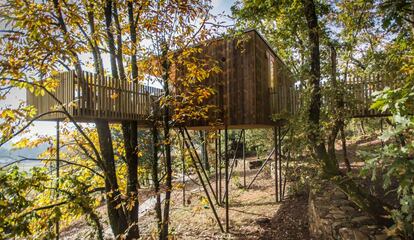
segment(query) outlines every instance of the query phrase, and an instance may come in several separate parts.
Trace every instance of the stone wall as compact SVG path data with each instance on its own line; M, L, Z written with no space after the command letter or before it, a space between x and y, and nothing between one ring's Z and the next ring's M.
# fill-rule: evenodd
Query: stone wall
M317 239L330 240L336 239L353 240L386 240L387 236L384 232L384 230L375 224L373 219L364 213L355 205L347 199L347 196L335 187L327 183L324 183L320 190L311 190L309 196L309 206L308 210L309 214L309 228L311 235Z

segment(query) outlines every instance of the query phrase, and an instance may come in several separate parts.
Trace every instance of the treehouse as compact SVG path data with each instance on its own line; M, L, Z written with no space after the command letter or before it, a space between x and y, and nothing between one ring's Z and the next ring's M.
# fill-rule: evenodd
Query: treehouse
M230 39L222 38L209 41L202 45L201 57L207 56L215 61L219 66L221 71L210 76L204 83L214 88L216 94L205 103L217 105L218 111L209 112L208 121L198 122L188 122L184 124L191 128L204 127L217 120L230 128L251 128L276 126L271 115L278 115L281 119L296 111L298 100L292 75L288 69L265 40L254 29L246 32L239 37ZM54 94L65 107L75 120L89 122L98 119L103 119L113 122L125 120L137 120L140 125L147 126L147 119L152 107L153 97L161 94L161 90L139 84L101 76L85 72L81 79L73 71L59 74L60 84ZM28 104L36 106L40 115L49 111L59 103L50 95L35 96L28 91L27 96ZM41 120L61 120L65 118L64 113L52 113L42 117ZM171 74L172 79L180 76L179 67L174 67L175 74ZM175 92L180 91L180 87L173 86Z
M290 71L262 36L256 30L250 30L234 38L221 38L210 40L194 47L199 49L195 58L212 60L221 70L217 73L212 74L199 84L214 88L216 93L204 104L210 104L218 107L218 111L209 112L207 121L189 121L182 125L193 128L202 128L217 122L230 128L249 128L272 127L284 121L273 121L272 118L283 119L297 111L298 103L298 92L295 87L293 77ZM172 63L170 74L171 82L175 82L186 74L185 67ZM159 68L163 65L154 57L149 61L154 67L146 73L157 77L161 77ZM191 87L187 89L177 85L171 88L178 94L184 91L189 91ZM180 56L181 50L173 53Z

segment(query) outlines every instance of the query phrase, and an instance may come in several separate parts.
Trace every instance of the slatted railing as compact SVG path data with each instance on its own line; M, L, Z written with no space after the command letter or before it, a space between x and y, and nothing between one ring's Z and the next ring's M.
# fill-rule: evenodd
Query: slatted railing
M131 120L146 120L151 109L151 97L161 95L161 90L156 88L143 85L131 82L123 81L109 77L105 77L87 72L83 72L83 82L78 78L74 71L59 74L60 83L54 94L62 103L64 103L72 116L79 120L89 121L95 119L105 119L110 121ZM38 109L38 113L44 113L49 111L58 104L50 95L40 96L35 96L28 91L27 96L28 104L33 105ZM56 120L66 118L62 113L47 115L41 119L45 120Z
M393 89L403 86L403 80L395 76L390 75L386 74L371 74L364 76L355 76L349 77L345 83L345 104L347 113L349 117L363 117L386 116L390 114L386 112L384 113L375 110L370 108L373 102L374 92L381 91L386 87Z
M372 75L360 76L349 76L347 81L343 82L345 93L344 91L345 116L349 118L374 117L388 116L389 112L382 112L370 108L374 99L374 92L381 91L386 87L393 89L400 87L404 84L402 78L386 74L370 74ZM293 114L297 113L301 103L300 99L304 96L302 91L296 87L292 86L281 86L274 89L269 89L270 93L270 104L272 114L285 114L283 113ZM334 108L335 99L333 97L323 94L322 101L322 105L330 111ZM328 86L322 85L322 92L327 91Z

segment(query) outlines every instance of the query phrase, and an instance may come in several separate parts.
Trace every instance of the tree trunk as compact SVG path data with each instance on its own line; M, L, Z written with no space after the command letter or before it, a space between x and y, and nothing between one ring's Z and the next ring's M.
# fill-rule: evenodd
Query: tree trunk
M113 184L116 184L117 199L114 200L119 202L115 205L112 201L107 203L108 212L110 224L115 236L119 234L126 234L127 238L129 234L124 231L128 231L128 215L134 218L132 212L126 214L123 208L119 207L123 205L121 198L117 195L120 195L116 176L115 165L113 163L113 173L109 173L113 176ZM112 16L113 12L117 8L111 0L106 0L104 9L105 23L105 28L107 36L107 44L109 49L112 78L119 78L119 75L117 65L117 55L115 51L115 42L112 27ZM132 146L131 143L124 145L127 152L127 163L137 164L137 159L133 157L136 145ZM129 127L128 124L123 124L124 141L125 143L130 141L133 135L137 136L136 132L134 133L126 133ZM128 186L130 191L134 190L136 192L136 173L135 173L129 178L128 176L128 183L134 182L135 186ZM106 125L101 127L105 128L105 133L102 137L111 139L111 136L108 123L106 121ZM106 148L112 148L112 141L105 143L103 143L108 145L100 145ZM136 171L136 168L128 168L128 173ZM119 215L113 215L116 210ZM118 62L121 68L122 61ZM123 223L117 226L118 221ZM112 149L112 162L114 157ZM125 74L121 75L125 80ZM108 129L108 133L106 133L106 128ZM118 44L122 44L119 41ZM133 210L137 212L137 209Z
M210 172L210 166L208 158L208 151L207 135L205 130L201 130L203 131L199 131L200 138L201 142L201 151L202 159L204 167L207 172Z
M350 162L347 155L347 151L346 138L345 134L344 125L342 125L340 130L341 132L341 138L343 154L344 161L346 165L348 173L349 172L352 170Z
M162 217L161 204L160 189L160 185L158 177L158 131L155 123L153 123L152 131L153 141L152 145L153 147L153 151L152 172L152 178L154 189L154 191L156 195L156 202L155 207L157 222L158 232L159 236L161 236L162 224Z
M169 223L170 203L172 187L172 166L170 130L170 113L169 104L165 104L163 107L163 116L164 138L165 164L166 164L166 187L164 208L162 226L162 230L160 236L161 239L167 239L169 230ZM170 65L167 55L169 50L165 43L162 50L162 55L164 59L162 64L163 72L163 81L164 85L163 88L165 97L168 98L170 94L169 89L169 75Z
M308 115L308 123L309 127L307 135L313 151L313 157L322 165L322 169L325 177L334 183L344 192L349 196L352 201L369 214L380 224L388 226L393 222L386 216L390 214L385 208L386 206L378 199L366 193L351 179L341 174L335 160L330 157L326 150L325 145L320 133L320 107L321 103L320 82L320 63L319 40L319 32L318 19L316 13L315 4L313 0L302 0L303 5L308 28L308 33L311 55L310 62L311 60L310 79L309 86L311 89L310 103Z
M134 238L139 238L138 217L138 210L139 206L138 197L138 158L137 154L138 138L138 130L136 121L127 121L122 123L122 128L124 140L124 144L126 153L126 158L128 171L127 180L127 197L128 205L130 204L133 206L130 208L126 208L126 213L128 220L129 230L127 235L129 239Z
M126 217L123 210L119 189L116 176L116 172L114 156L113 151L112 140L108 122L103 120L97 120L96 125L99 137L99 142L101 150L102 157L104 161L105 169L105 187L107 204L107 208L109 220L110 225L113 232L116 237L124 233L127 227Z

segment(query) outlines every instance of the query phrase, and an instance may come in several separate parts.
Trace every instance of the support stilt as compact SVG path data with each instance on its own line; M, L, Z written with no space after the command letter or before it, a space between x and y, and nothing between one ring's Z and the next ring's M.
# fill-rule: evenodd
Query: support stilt
M246 166L245 149L245 130L243 130L243 143L242 150L243 166L243 185L245 189L246 187Z
M213 203L205 183L201 173L200 172L196 161L194 156L193 155L193 151L191 151L190 145L185 138L184 130L180 129L180 132L183 137L185 145L190 155L193 165L195 169L200 182L203 188L207 198L210 206L212 210L217 222L219 226L221 231L224 232L224 229L219 218L216 210ZM192 142L189 139L190 143Z
M219 197L218 199L219 193L219 178L218 173L219 175L218 169L219 165L218 156L218 133L216 130L215 145L215 179L215 185L216 201L219 206Z
M382 135L383 132L383 118L381 118L380 121L380 129ZM384 143L382 139L381 140L381 145L383 149L384 147Z
M60 121L57 121L56 128L56 189L59 189L59 185L60 169L60 128ZM60 229L59 218L56 223L56 230L55 228L56 234L56 240L59 240L60 236ZM57 192L56 190L56 198L58 198L59 194L58 190Z
M283 199L283 193L282 189L283 185L282 177L282 144L281 131L281 127L278 127L278 145L279 149L278 151L279 157L278 155L279 166L278 171L279 169L279 195L280 193L279 201L282 201Z
M219 204L221 207L222 203L221 201L222 197L222 151L221 144L222 146L221 135L221 130L219 130L218 146L219 150L219 176L218 174L219 180L219 187L218 198Z
M185 156L184 143L184 139L183 139L181 144L181 148L182 154L181 153L182 167L182 177L183 191L182 193L183 197L183 201L182 203L184 207L186 205L185 201L186 203L185 197L186 199L186 192L185 194L186 189L185 172Z
M274 150L275 148L274 157L275 155L274 162L274 167L275 185L275 199L277 203L279 200L279 193L278 176L278 170L277 172L278 166L278 158L279 154L278 153L279 149L278 148L278 128L276 127L274 127Z
M236 162L236 158L239 146L242 139L243 134L244 130L240 130L242 131L240 132L236 147L235 152L234 151L232 162L230 166L230 172L228 176L226 178L229 183L230 183L234 168ZM226 195L226 194L227 189L224 194Z
M183 128L183 135L185 132L184 138L184 140L186 135L188 137L189 143L191 147L192 148L188 150L191 151L191 149L194 149L194 155L200 165L200 167L204 176L211 191L213 195L214 199L216 199L217 198L210 181L209 178L209 177L206 172L203 164L200 158L200 157L195 149L195 148L187 129L185 128Z
M273 149L268 156L256 174L253 179L248 186L247 189L251 189L250 188L258 176L262 171L268 162L271 158L271 157L275 151L275 148L273 148Z
M225 141L225 150L224 154L225 166L225 203L226 227L226 231L228 234L229 230L229 183L228 179L229 175L229 168L228 147L228 130L226 125L225 130L225 137L224 135Z

